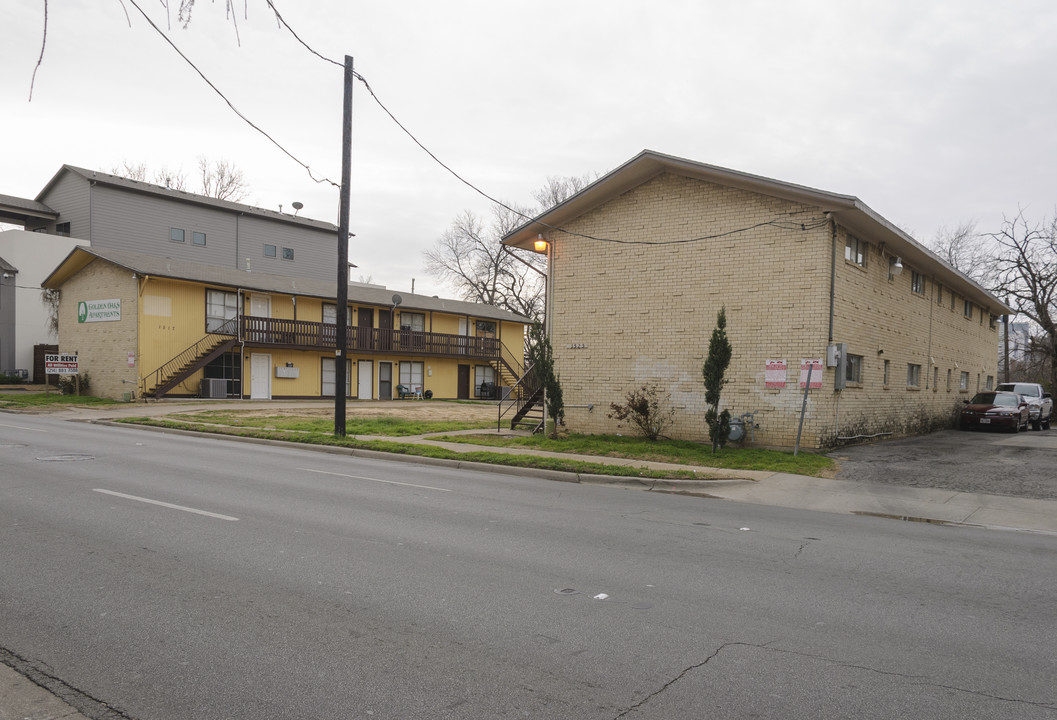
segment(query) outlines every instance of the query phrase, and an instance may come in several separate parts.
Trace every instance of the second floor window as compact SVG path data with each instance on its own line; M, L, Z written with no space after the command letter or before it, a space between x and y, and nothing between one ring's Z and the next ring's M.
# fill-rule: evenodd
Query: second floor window
M913 292L920 295L924 295L925 291L925 279L923 275L915 271L912 271L911 286Z
M294 251L292 248L282 247L282 259L285 260L290 260L290 261L294 260Z
M866 267L868 255L868 244L865 242L853 236L849 235L846 242L845 255L845 260L851 262L861 267Z
M863 356L848 354L846 361L846 382L850 384L862 384L862 372Z
M964 303L963 313L965 317L971 319L973 316L973 303L969 300L965 300Z
M415 313L401 312L400 317L400 329L421 332L425 332L425 315L421 313Z
M269 244L265 244L263 251L264 257L274 258L277 257L277 249L275 245Z
M183 229L175 228L170 228L170 237L171 241L176 242L181 242L181 243L185 241L185 232Z
M235 334L236 330L233 320L238 316L238 297L236 293L213 290L207 290L206 317L206 332L212 333L217 332L227 334Z
M918 364L908 364L907 369L907 387L916 388L920 387L920 380L921 366Z
M206 234L202 232L192 232L192 244L199 246L206 246Z

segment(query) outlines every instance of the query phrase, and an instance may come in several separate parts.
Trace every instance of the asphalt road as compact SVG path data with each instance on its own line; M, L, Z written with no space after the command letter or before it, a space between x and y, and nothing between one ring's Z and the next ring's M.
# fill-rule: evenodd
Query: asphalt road
M1057 591L1057 546L1053 537L886 521L353 458L316 452L62 422L44 417L0 416L0 654L5 662L48 677L53 689L88 716L152 720L190 718L883 718L1057 718L1054 604Z
M881 483L910 487L939 488L957 491L1050 500L1057 500L1057 427L1049 430L1016 433L977 431L944 430L926 435L848 447L828 454L841 462L838 479Z

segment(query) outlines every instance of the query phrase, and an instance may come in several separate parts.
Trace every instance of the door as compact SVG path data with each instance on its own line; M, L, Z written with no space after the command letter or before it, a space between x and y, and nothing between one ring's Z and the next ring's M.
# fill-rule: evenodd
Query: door
M357 395L359 399L373 399L373 362L369 360L360 360L358 363L358 384Z
M460 336L458 340L459 352L461 354L466 354L467 350L469 330L469 325L468 318L464 317L460 317L458 335Z
M379 386L378 391L380 400L392 400L392 370L393 364L390 362L379 362Z
M270 318L270 312L271 298L269 295L251 294L250 299L250 316L255 319L250 319L251 328L255 328L256 332L251 331L249 340L253 341L262 342L269 339L267 333L265 332L268 328L268 323L257 320L254 318Z
M357 349L366 350L374 349L372 341L374 320L374 312L372 308L358 308L357 321L357 327L355 335L357 339L356 346Z
M384 350L392 350L393 341L393 334L392 330L393 324L393 312L380 311L378 317L379 335L379 349Z
M470 366L461 364L457 366L457 399L470 399Z
M251 358L251 399L271 399L271 354L252 353Z

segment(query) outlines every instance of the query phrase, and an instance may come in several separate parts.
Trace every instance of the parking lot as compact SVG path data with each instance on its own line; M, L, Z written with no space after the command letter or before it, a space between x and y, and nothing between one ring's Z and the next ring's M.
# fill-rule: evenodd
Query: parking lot
M827 454L842 464L837 478L842 480L874 482L894 485L1051 500L1057 500L1057 429L1016 433L946 430L927 435L844 448Z

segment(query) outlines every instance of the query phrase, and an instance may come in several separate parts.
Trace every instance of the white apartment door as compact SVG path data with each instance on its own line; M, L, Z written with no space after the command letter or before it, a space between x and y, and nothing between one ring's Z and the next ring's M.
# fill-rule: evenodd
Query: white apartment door
M271 399L271 354L252 353L251 358L251 399Z
M358 363L358 374L357 395L359 399L373 399L373 362L369 360L360 360Z
M269 295L255 294L251 294L250 299L250 313L249 327L257 330L255 332L251 329L249 338L251 341L262 342L268 339L268 335L266 331L268 323L257 321L251 318L269 318L270 316L271 297Z

